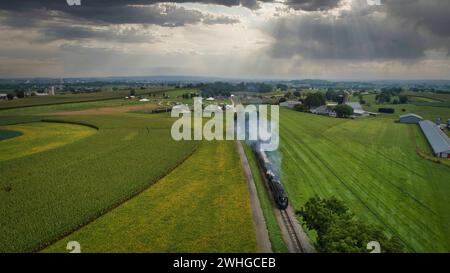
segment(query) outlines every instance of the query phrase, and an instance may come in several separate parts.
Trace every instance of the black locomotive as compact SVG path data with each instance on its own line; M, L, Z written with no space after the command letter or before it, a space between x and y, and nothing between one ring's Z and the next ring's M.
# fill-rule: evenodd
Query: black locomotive
M257 160L265 176L275 202L279 209L284 210L288 207L288 197L284 189L280 179L278 175L274 172L274 168L272 164L264 151L256 151Z

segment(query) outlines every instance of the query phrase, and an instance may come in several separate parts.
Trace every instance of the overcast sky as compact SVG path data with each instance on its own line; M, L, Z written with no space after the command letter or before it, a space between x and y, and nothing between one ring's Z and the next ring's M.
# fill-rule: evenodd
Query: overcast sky
M353 79L450 79L450 0L381 0L381 5L376 5L376 0L216 0L191 1L181 0L166 1L146 0L81 0L81 6L69 6L66 0L16 0L0 2L0 77L49 76L54 77L175 75L189 75L252 78L280 78L293 79L312 78L348 80Z

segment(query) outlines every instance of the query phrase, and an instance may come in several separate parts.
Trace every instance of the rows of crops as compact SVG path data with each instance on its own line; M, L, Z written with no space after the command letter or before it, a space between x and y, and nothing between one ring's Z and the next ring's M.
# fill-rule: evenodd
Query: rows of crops
M294 207L298 209L312 196L316 194L323 196L335 196L345 201L360 218L382 226L388 233L398 235L411 251L449 251L450 247L449 235L450 215L450 185L447 180L450 175L450 168L421 158L416 153L416 141L423 138L419 130L414 129L413 125L398 124L389 119L371 118L352 120L335 119L285 110L281 110L281 151L283 156L282 177Z
M44 246L48 243L74 230L146 188L172 169L192 152L197 145L193 142L175 142L170 137L171 119L166 115L121 114L89 117L65 117L61 119L92 124L100 128L97 133L67 145L34 154L0 162L0 207L0 252L21 251L32 251Z
M235 152L235 143L231 141L222 142L203 142L193 155L168 175L151 187L127 202L43 251L50 252L67 252L66 245L69 241L79 241L83 252L256 252L256 239L245 180L239 157Z

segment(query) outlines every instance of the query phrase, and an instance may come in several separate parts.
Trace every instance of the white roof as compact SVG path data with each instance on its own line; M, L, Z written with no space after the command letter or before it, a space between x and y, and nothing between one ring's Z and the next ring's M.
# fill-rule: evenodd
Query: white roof
M400 116L400 119L411 117L414 117L422 120L423 119L422 117L412 113L408 114L405 114Z
M145 99L141 99L138 101L143 102L147 102L151 100L147 99L143 98Z
M190 113L189 107L188 106L183 104L178 104L180 105L176 105L172 107L172 111L176 110L180 113Z
M448 136L436 125L432 122L428 120L424 120L424 121L419 122L419 124L423 132L431 146L435 154L446 152L450 152L450 140Z
M369 113L367 111L358 109L354 109L354 113L359 114L364 114Z
M223 110L222 109L221 107L217 105L211 104L212 105L208 105L204 110L204 112L210 112L219 110Z
M212 97L210 97L205 100L209 101L213 101L216 100Z

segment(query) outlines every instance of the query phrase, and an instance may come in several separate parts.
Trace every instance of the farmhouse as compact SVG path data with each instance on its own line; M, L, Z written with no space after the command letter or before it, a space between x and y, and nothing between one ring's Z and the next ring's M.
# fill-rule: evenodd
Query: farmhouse
M7 98L7 94L0 94L0 100L6 100Z
M334 117L336 116L336 112L332 109L332 107L325 105L321 105L323 106L320 106L310 110L311 113L322 115L334 116Z
M286 101L279 104L280 107L284 107L293 108L297 105L301 105L302 103L300 101L296 101L288 100L290 101Z
M422 121L423 121L423 119L422 117L415 114L405 114L400 116L400 123L416 124Z
M432 122L428 120L424 120L419 122L419 124L423 132L434 152L435 156L443 158L450 158L450 140L448 136L436 125Z

